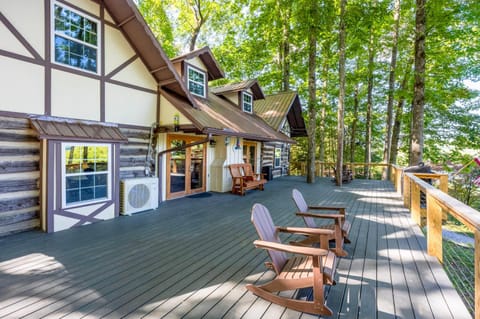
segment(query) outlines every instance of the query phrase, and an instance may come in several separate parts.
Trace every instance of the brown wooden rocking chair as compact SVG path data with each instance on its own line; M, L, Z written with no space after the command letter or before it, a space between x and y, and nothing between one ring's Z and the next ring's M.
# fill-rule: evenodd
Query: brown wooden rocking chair
M267 267L273 270L277 275L273 280L263 285L258 286L250 284L246 286L249 291L262 298L273 303L298 311L329 316L334 313L326 306L324 296L324 285L335 285L334 277L336 266L336 255L327 249L287 245L281 243L277 232L296 233L319 237L320 241L328 243L327 237L332 235L334 231L294 227L275 227L268 210L265 206L257 203L253 206L251 219L261 240L254 241L254 245L258 248L267 249L272 262L266 263ZM280 291L294 290L313 286L313 301L308 301L289 298L278 295ZM286 253L300 254L304 256L295 256L288 258Z
M328 240L335 240L335 247L331 249L333 250L337 256L347 256L348 254L343 248L343 243L350 243L348 236L351 226L350 222L345 217L345 207L339 207L309 206L306 202L301 192L296 189L293 189L292 194L293 199L297 207L298 211L295 215L302 217L307 227L334 230L333 234ZM309 246L318 242L318 237L313 236L309 236L305 239L291 244ZM334 223L323 225L316 225L314 218L320 218L333 220ZM332 213L316 213L313 211L333 211L337 212L336 214Z

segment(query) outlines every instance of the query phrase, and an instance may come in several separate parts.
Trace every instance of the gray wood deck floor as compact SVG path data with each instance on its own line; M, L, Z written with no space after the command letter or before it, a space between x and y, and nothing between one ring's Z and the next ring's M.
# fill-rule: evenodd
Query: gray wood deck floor
M276 225L302 225L301 220L294 216L294 205L291 199L291 189L295 187L301 190L309 203L346 206L352 224L351 237L352 243L346 246L349 256L341 259L338 266L337 285L327 291L327 305L335 311L333 318L471 318L439 263L425 253L425 240L419 228L412 222L399 197L388 182L355 180L339 189L326 179L320 179L314 184L306 184L303 177L287 177L268 182L265 192L251 191L244 197L227 194L216 194L201 198L187 198L165 202L157 211L120 218L53 234L31 232L0 238L0 318L241 318L317 318L311 315L299 313L268 303L245 290L245 284L266 281L274 275L263 266L268 255L251 244L257 237L250 222L250 208L256 201L268 206Z

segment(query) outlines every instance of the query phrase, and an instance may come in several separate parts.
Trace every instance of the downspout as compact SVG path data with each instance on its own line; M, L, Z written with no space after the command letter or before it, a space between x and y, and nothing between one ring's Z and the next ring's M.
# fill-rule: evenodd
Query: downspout
M212 138L212 136L209 132L206 138L202 140L176 147L164 150L158 153L157 158L157 175L159 179L160 184L163 179L162 172L161 170L163 166L163 155L167 153L170 153L176 151L184 150L187 148L198 145L208 143ZM161 202L161 196L159 196L159 202ZM159 186L159 190L160 192L160 188Z

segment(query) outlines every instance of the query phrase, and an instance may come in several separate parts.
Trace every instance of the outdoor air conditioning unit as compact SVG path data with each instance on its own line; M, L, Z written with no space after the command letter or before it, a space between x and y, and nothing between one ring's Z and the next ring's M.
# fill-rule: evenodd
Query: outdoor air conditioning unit
M147 210L156 209L158 206L158 178L148 177L144 178L138 178L124 179L120 181L120 213L123 215L131 215L131 214Z

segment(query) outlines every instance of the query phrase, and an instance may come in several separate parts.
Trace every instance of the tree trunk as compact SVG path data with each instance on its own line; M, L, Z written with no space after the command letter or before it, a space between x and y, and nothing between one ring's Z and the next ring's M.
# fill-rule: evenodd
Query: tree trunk
M392 42L391 61L390 66L389 79L388 98L387 105L386 128L384 149L383 160L384 163L389 163L391 154L390 153L391 148L392 132L393 104L394 96L395 78L396 64L397 60L398 42L399 28L400 6L400 0L395 0L394 11L394 26ZM382 179L386 180L390 176L391 172L390 165L383 172Z
M282 86L281 91L289 91L290 89L290 45L290 27L289 23L290 19L290 8L286 8L282 18L282 39L280 45L281 73L282 71ZM279 9L282 10L282 8Z
M407 92L407 85L408 85L411 72L411 66L413 62L413 59L410 59L407 63L407 67L405 70L404 76L400 85L399 91L402 93L399 97L398 103L396 108L394 124L393 125L391 146L390 157L390 164L397 164L397 159L399 142L400 138L401 124L403 115L403 111L405 100L405 93L402 92Z
M311 1L310 13L311 15L309 21L310 21L308 39L308 91L309 95L308 106L309 119L308 154L308 162L307 183L314 183L315 181L316 136L316 118L317 114L316 97L316 56L317 38L315 22L316 22L317 5L317 1Z
M374 35L373 20L370 27L370 36L368 48L368 71L367 98L366 121L365 144L365 157L364 161L366 164L364 174L365 178L368 179L370 178L370 173L371 153L372 127L373 98L373 92L374 70L374 58L375 54L374 45Z
M412 116L410 153L409 164L412 165L417 165L422 161L423 155L423 149L424 137L423 133L424 125L424 101L425 79L425 67L426 57L425 50L426 28L426 12L425 8L426 0L416 0L416 17L415 40L415 69L414 74L415 78L414 85L414 93L412 107Z
M345 107L344 103L345 97L345 49L346 35L345 24L346 6L347 0L340 0L340 14L339 37L339 95L337 119L337 150L336 173L336 185L341 186L342 184L343 166L344 122L344 111Z
M189 44L189 48L190 52L195 50L196 42L197 39L200 33L200 31L206 20L203 15L202 13L201 0L195 0L192 9L194 11L195 21L195 26L192 31L192 35Z
M350 163L354 163L355 159L356 132L358 115L359 101L359 91L358 84L357 84L354 90L354 108L353 119L351 129L350 153Z
M325 126L326 112L328 101L328 83L329 59L330 55L329 48L329 44L323 47L323 57L324 55L322 70L322 82L321 105L320 116L319 139L319 159L322 163L326 161L325 156ZM324 177L324 165L321 166L320 176Z

